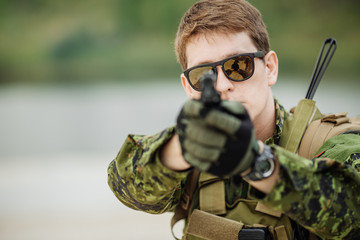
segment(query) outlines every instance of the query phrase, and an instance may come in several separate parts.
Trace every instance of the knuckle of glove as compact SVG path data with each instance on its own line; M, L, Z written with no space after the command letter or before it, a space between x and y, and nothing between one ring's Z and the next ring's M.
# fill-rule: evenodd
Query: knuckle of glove
M225 136L219 132L204 125L203 121L199 120L198 121L194 120L190 122L189 122L184 134L185 138L191 139L193 141L206 146L211 147L218 147L220 148L224 146L226 142L226 136Z
M184 155L184 159L192 166L195 167L201 171L207 172L207 171L211 168L212 164L211 162L202 161L202 160L196 157L195 156L188 152L187 151Z
M183 106L182 111L184 116L188 117L192 117L194 118L199 117L201 112L204 107L202 103L200 101L196 100L187 100Z
M234 116L218 110L214 110L209 112L205 119L206 124L207 124L216 128L224 132L228 135L232 136L233 135L237 132L241 125L241 120L238 118Z
M185 149L187 153L191 154L192 156L200 161L207 162L216 162L218 159L220 155L221 151L221 149L205 146L189 139L185 139L187 140L184 140L184 149ZM190 158L188 162L192 162Z

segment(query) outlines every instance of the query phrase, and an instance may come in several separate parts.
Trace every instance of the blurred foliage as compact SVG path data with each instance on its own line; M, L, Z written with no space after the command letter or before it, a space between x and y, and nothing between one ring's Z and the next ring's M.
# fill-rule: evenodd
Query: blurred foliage
M149 1L143 0L84 0L76 1L64 0L60 1L50 0L0 0L0 84L23 83L84 83L108 81L170 79L178 78L181 70L176 61L173 46L173 42L179 21L184 12L196 1L192 0L153 0ZM330 0L282 0L274 1L250 0L262 13L270 35L272 48L277 52L280 60L280 74L287 75L294 74L310 78L317 57L323 40L328 37L335 37L338 42L338 48L326 76L354 79L360 74L360 47L358 43L360 38L360 30L358 26L360 19L358 12L360 2L349 0L340 1Z

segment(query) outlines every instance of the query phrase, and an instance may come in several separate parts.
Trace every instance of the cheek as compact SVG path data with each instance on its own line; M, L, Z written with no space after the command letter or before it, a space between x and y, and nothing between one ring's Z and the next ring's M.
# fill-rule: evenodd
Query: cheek
M201 97L201 93L197 91L193 91L193 95L190 97L193 99L199 100Z
M251 87L242 89L242 99L244 103L244 107L245 107L252 121L257 118L257 116L261 114L268 98L268 89L267 85L262 82L256 84L253 84Z
M201 97L201 92L197 91L196 91L191 88L191 90L190 88L187 92L188 97L191 99L199 100Z
M184 89L187 96L191 99L200 99L201 96L201 92L194 90L187 81L183 75L181 79L182 81L182 85Z

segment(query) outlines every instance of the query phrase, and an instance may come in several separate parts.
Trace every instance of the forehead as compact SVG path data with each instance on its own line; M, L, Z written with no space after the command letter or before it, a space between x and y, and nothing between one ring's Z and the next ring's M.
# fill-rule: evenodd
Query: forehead
M256 52L257 50L253 42L249 36L246 32L240 32L238 33L226 34L220 33L204 34L193 36L188 42L186 48L186 53L188 66L186 67L188 68L204 63L206 63L218 61L230 56L242 53Z

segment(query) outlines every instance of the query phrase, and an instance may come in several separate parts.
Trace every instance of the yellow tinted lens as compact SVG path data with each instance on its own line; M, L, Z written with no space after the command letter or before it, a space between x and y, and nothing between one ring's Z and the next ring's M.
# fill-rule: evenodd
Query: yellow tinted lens
M240 57L235 57L230 59L224 63L224 68L226 73L230 79L235 80L243 80L248 78L252 75L253 71L253 63L250 57L248 56L238 56Z
M201 67L195 68L189 72L188 76L191 83L196 90L200 90L200 79L203 75L213 69L212 68L211 66L203 66L205 67Z

